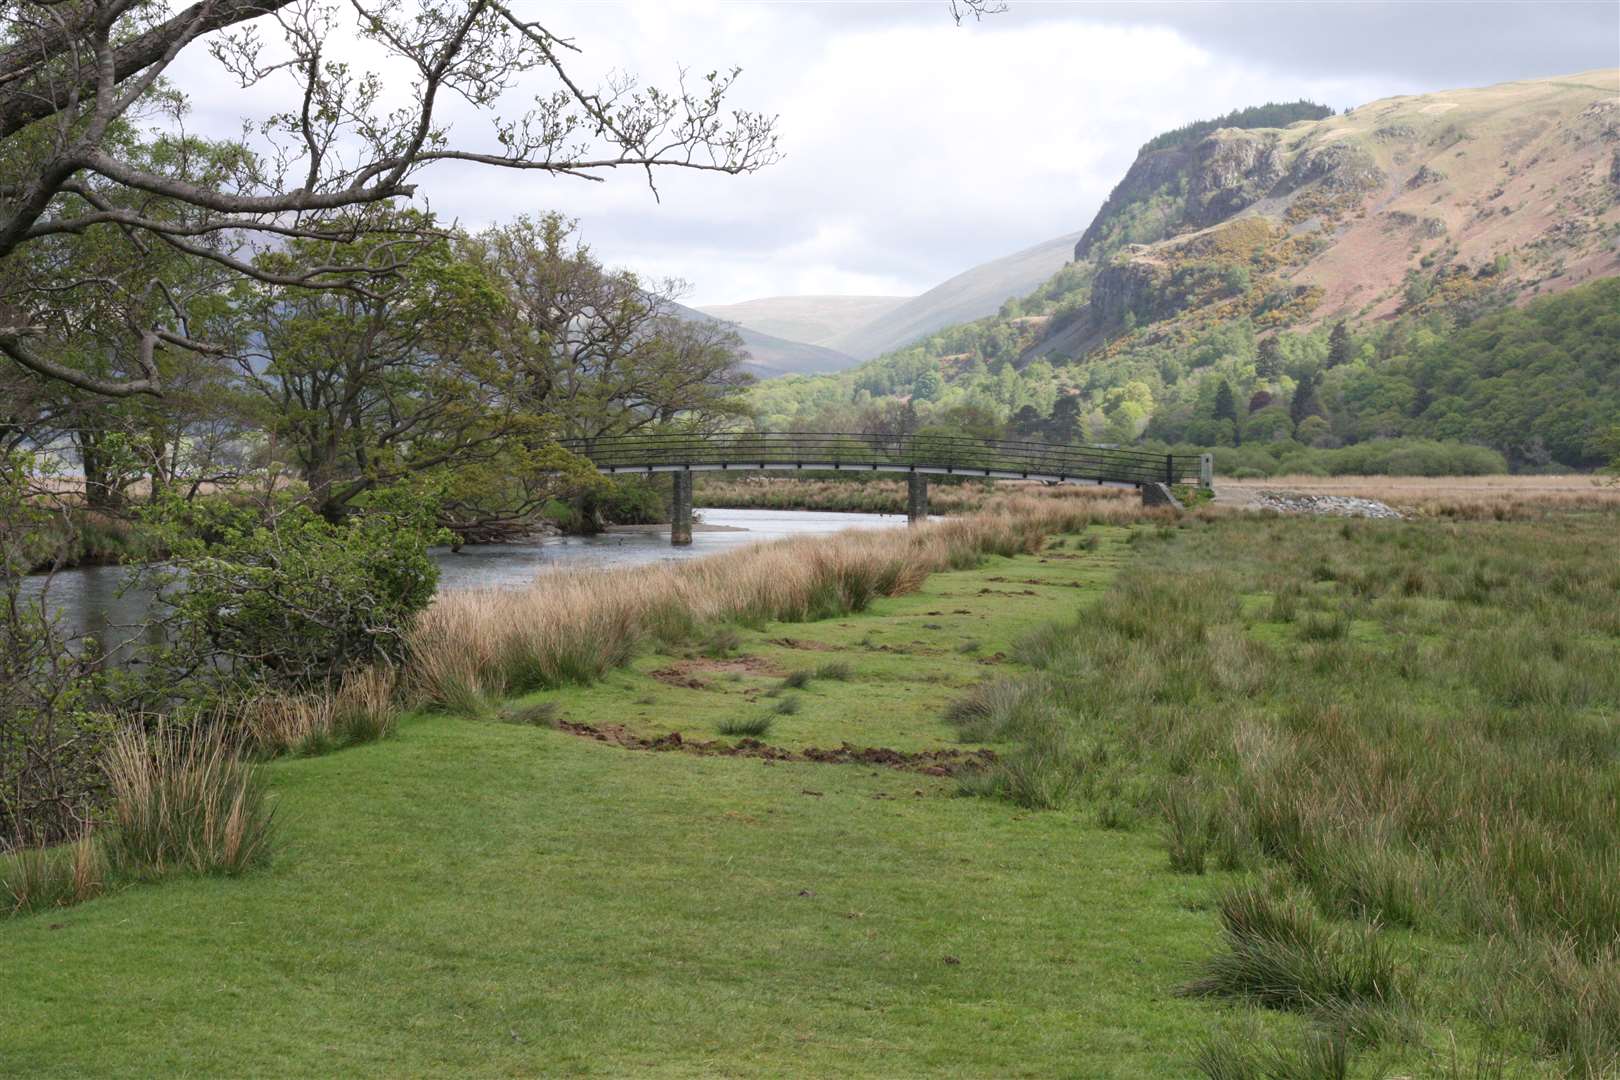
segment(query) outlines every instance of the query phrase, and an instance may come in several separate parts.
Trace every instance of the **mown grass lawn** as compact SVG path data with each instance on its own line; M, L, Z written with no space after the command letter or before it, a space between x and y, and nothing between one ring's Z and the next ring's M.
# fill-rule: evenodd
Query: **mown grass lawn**
M383 744L268 766L282 827L274 866L245 876L132 888L86 905L0 923L0 1073L19 1076L432 1074L1185 1076L1195 1042L1228 1007L1174 996L1215 940L1208 904L1220 880L1172 875L1154 830L1103 831L1087 812L1026 812L999 801L958 797L953 780L898 770L630 751L549 729L444 716L415 716ZM812 680L797 714L777 716L769 741L785 745L953 745L939 706L992 669L1016 635L1089 602L1125 556L1121 530L1095 529L1101 548L987 562L980 570L934 575L922 591L842 620L744 630L736 651L781 672L843 658L854 669L848 681ZM649 656L595 688L550 694L576 722L620 722L710 739L721 715L767 709L771 675L715 676L708 690L672 687L651 676L681 658Z

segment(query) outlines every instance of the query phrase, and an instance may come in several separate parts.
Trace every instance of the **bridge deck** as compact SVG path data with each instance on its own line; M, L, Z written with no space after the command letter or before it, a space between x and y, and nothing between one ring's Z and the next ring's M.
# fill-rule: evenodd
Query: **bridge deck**
M590 459L601 473L643 473L705 471L812 470L892 472L1071 482L1083 481L1134 485L1197 481L1200 474L1200 457L1093 446L1062 446L1043 443L928 435L901 436L834 433L730 433L709 435L640 435L561 440L565 448Z

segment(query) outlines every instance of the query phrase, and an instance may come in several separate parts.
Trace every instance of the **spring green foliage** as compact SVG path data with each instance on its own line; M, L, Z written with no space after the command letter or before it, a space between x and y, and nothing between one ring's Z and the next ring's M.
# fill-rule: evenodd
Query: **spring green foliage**
M432 599L438 572L427 547L444 537L433 525L437 505L429 492L399 488L374 492L356 513L334 525L306 505L288 502L265 509L216 500L162 502L148 515L175 555L169 563L146 571L160 590L166 641L144 666L146 692L161 702L186 689L205 700L226 688L305 690L334 684L347 670L400 660L410 620Z

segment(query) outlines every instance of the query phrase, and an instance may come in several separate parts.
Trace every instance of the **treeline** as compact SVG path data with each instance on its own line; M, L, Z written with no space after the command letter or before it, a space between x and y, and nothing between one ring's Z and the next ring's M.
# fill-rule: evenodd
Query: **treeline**
M836 377L764 384L753 393L762 425L840 430L906 423L986 437L997 435L1065 442L1171 445L1216 449L1229 466L1269 473L1288 460L1296 471L1416 473L1588 469L1603 466L1616 455L1613 430L1620 421L1620 279L1605 279L1527 304L1478 315L1478 304L1426 307L1386 325L1359 331L1342 322L1298 332L1259 333L1247 318L1219 324L1182 342L1161 341L1146 333L1129 333L1107 349L1082 360L1026 359L1037 331L1000 316L945 330L914 346Z
M1304 120L1316 120L1335 115L1334 108L1302 99L1293 102L1283 103L1268 102L1262 105L1238 109L1213 119L1194 122L1160 134L1142 145L1139 154L1190 144L1221 128L1280 128Z

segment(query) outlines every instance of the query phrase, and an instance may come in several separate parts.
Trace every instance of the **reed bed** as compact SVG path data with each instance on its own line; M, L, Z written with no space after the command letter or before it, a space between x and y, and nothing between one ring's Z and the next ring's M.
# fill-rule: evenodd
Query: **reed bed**
M1262 479L1233 480L1216 477L1216 487L1223 497L1267 490L1284 490L1316 495L1334 495L1380 500L1414 517L1462 520L1531 520L1551 513L1575 511L1598 512L1620 511L1620 484L1611 477L1572 474L1541 476L1508 475L1456 477L1337 476L1280 476Z
M891 532L846 532L833 537L798 538L753 546L738 552L679 564L610 571L568 570L546 573L524 590L470 590L442 595L420 618L410 637L403 678L414 698L458 711L484 713L498 697L596 680L652 644L685 641L720 623L802 622L862 610L875 598L914 591L931 572L971 567L985 554L1012 555L1036 550L1047 534L1081 529L1090 522L1141 520L1145 511L1131 499L1109 496L1054 498L1024 495L999 499L987 512Z
M694 493L696 505L709 508L798 510L903 514L907 511L907 484L901 480L873 478L834 480L759 475L724 479L705 474L697 482ZM1082 485L1048 485L1033 481L975 480L948 482L930 476L929 501L931 513L945 515L976 513L1020 495L1055 500L1120 500L1137 498L1135 492L1109 487Z
M695 504L701 507L736 509L761 509L890 514L904 514L907 510L907 483L890 479L826 480L762 476L719 479L701 477L694 490ZM958 514L976 512L1007 493L988 480L949 484L936 482L929 485L930 511L939 514Z

